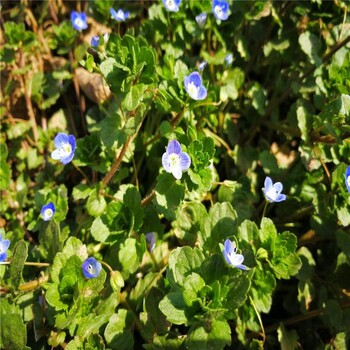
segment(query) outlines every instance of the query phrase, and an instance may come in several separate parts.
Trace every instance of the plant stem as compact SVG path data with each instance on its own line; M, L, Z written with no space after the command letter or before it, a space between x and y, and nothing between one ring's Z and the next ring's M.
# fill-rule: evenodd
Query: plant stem
M261 318L260 314L257 309L253 300L251 296L249 296L249 299L253 307L259 321L260 326L262 331L263 343L265 343L266 337L265 331Z
M130 137L132 136L128 137L122 148L122 149L119 155L116 159L110 170L103 179L102 182L102 186L103 188L107 186L107 185L110 181L118 169L126 152L128 147L130 143L134 137Z
M45 267L50 266L50 263L33 262L25 262L24 265L29 266L34 266ZM3 261L5 262L0 262L0 265L10 265L12 261Z
M263 211L261 221L265 216L266 210L269 202L266 200L265 203Z

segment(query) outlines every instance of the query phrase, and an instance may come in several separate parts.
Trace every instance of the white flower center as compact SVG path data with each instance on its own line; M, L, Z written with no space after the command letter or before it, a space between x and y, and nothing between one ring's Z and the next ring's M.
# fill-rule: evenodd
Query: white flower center
M173 0L168 0L166 1L167 7L171 10L175 10L176 8L176 6Z
M77 18L75 21L75 25L81 28L82 27L84 26L84 22L81 18Z
M49 208L45 210L44 213L44 218L47 219L51 218L53 214L53 210Z
M271 186L269 190L267 192L267 196L273 199L275 199L278 195L281 192L277 190L276 189L274 186Z
M193 96L197 96L198 91L198 87L192 82L191 81L188 85L188 93Z
M180 160L178 155L174 153L173 153L169 155L169 161L172 168L174 168L178 167L179 163Z
M346 181L347 181L348 186L350 186L350 175L348 176Z
M220 6L218 5L216 6L215 6L214 10L218 17L221 17L223 13L222 9L224 9Z
M62 156L62 157L66 157L70 155L72 151L72 148L70 144L68 143L65 144L61 147L60 147L59 151Z

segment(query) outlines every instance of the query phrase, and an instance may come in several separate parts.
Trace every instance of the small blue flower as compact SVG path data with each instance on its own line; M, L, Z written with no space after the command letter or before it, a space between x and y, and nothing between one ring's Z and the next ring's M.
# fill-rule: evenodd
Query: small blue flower
M4 262L7 258L7 251L10 245L10 241L7 239L3 239L1 233L0 235L0 262Z
M88 28L87 21L87 17L85 13L83 12L79 13L81 12L72 11L70 15L70 18L74 29L81 31Z
M223 256L228 264L238 268L242 270L248 270L248 267L242 264L244 260L244 256L236 253L237 250L235 242L231 242L228 238L224 244Z
M262 189L265 195L266 199L270 202L280 202L286 200L286 195L282 194L281 193L283 189L283 186L281 182L276 182L274 185L270 177L266 177L264 184L264 188Z
M204 27L206 23L207 17L207 13L203 12L205 13L202 13L196 16L195 19L200 28L204 28Z
M212 7L212 11L215 17L220 20L227 20L229 15L228 14L229 9L229 5L227 1L221 0L214 0L213 3Z
M181 146L179 142L175 140L171 140L166 148L166 152L162 155L162 164L167 173L172 173L176 179L181 179L182 175L182 172L186 171L191 165L191 160L189 156L186 152L182 152Z
M207 89L203 86L202 81L201 75L197 72L192 72L189 76L185 76L184 81L185 88L190 97L196 100L202 100L206 98L207 94Z
M53 216L56 210L54 204L51 202L42 207L41 211L41 215L42 215L44 221L46 221L50 220Z
M345 173L345 183L348 191L350 194L350 166L348 166Z
M89 279L97 277L100 273L102 269L102 267L101 263L97 261L94 257L90 257L85 260L82 265L82 271L85 277Z
M181 0L162 0L163 3L167 11L176 12L180 11L179 10L179 7L181 3Z
M151 253L154 250L156 242L157 237L155 232L150 232L145 235L146 237L146 239L149 245L149 249Z
M72 135L68 135L64 133L60 133L58 134L57 134L54 140L54 144L56 148L51 154L51 157L56 160L60 160L63 164L67 164L73 159L75 150L76 148L76 140L74 136Z
M111 17L117 21L124 21L129 17L130 13L129 11L125 11L125 12L121 9L120 9L117 11L116 11L112 8L110 8L110 11Z
M224 60L226 65L226 66L230 66L233 62L233 57L232 53L230 53L226 55Z
M97 48L99 46L100 36L93 36L91 39L91 46Z
M100 36L93 36L91 39L91 46L95 48L97 48L100 44ZM103 36L103 44L106 44L109 38L109 33L105 33Z
M207 62L205 61L204 61L200 63L198 67L198 70L202 72L205 68L207 66Z

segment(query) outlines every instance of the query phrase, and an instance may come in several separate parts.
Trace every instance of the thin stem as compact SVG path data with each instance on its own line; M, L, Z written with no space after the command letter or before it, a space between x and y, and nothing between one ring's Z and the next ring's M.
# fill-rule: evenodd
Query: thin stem
M261 221L265 216L266 210L269 203L266 199L263 211Z
M24 265L29 266L33 266L46 267L52 265L49 263L33 262L25 262ZM5 262L0 262L0 265L9 265L13 262L11 261L3 261Z
M36 280L31 281L23 284L18 287L19 290L22 291L30 291L39 288L42 284L46 283L49 279L49 275L45 275L40 277Z
M260 314L257 309L253 300L251 296L249 296L249 299L253 307L259 321L260 326L262 331L263 343L264 345L266 338L265 330L264 328Z
M156 190L152 190L152 192L145 197L145 198L141 200L141 206L144 207L154 198L156 192L154 191Z
M102 187L106 187L116 172L118 170L124 156L130 143L133 138L134 137L128 137L122 148L122 149L119 155L116 159L110 170L103 179L102 182Z
M103 261L100 261L102 265L104 265L112 274L114 271L111 267L110 265Z

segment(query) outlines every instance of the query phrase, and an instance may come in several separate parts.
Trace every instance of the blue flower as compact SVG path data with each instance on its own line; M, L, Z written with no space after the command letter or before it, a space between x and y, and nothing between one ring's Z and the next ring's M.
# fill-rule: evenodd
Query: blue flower
M286 195L282 194L281 193L283 189L283 186L281 182L276 182L274 185L270 177L266 177L264 184L264 188L262 189L265 195L266 199L270 202L280 202L284 200L286 200Z
M230 53L226 55L224 60L226 65L229 66L231 65L233 61L233 57L232 53Z
M242 270L247 270L248 268L247 266L243 265L242 264L244 260L244 256L236 253L237 250L235 242L231 242L228 238L224 243L224 247L223 254L225 259L228 264L238 268Z
M95 48L97 48L100 44L100 36L93 36L91 39L91 46ZM109 38L109 33L105 33L103 36L103 44L106 44Z
M97 47L99 46L100 36L93 36L91 39L91 46L93 47Z
M102 269L102 267L101 263L97 261L94 257L90 257L85 260L82 265L82 271L85 277L89 279L97 277L100 273Z
M74 29L81 31L88 28L87 21L87 17L85 13L83 12L80 13L75 11L72 11L70 15L70 18Z
M167 173L172 173L176 179L181 179L183 170L184 172L189 168L191 164L191 160L189 156L186 152L182 152L180 143L175 140L171 140L166 148L166 152L162 155L162 164Z
M42 215L44 221L46 221L50 220L53 216L56 210L54 204L51 202L42 207L41 211L41 215Z
M181 3L181 0L162 0L163 3L167 11L175 12L179 11L179 7Z
M221 0L214 0L213 3L212 7L212 11L215 17L220 20L227 20L229 15L228 14L229 9L229 5L227 1Z
M112 8L110 8L110 13L112 18L120 22L120 21L124 21L129 17L130 13L129 11L125 11L125 12L121 9L120 9L117 11L116 11Z
M7 239L3 239L1 233L0 235L0 262L4 262L7 258L7 251L10 245L10 241Z
M200 63L198 67L198 70L202 72L205 68L207 66L207 62L205 61L204 61Z
M350 166L348 166L345 173L345 183L348 191L350 194Z
M207 13L203 12L205 13L202 13L196 16L195 19L200 28L204 28L204 27L206 23L207 17Z
M157 236L156 238L156 233L154 232L150 232L145 235L146 237L146 239L149 245L149 249L151 253L154 250L156 242Z
M196 100L202 100L206 98L207 94L207 89L203 86L202 82L202 78L198 72L194 72L189 75L190 76L185 76L184 81L185 88L190 97Z
M60 133L55 136L54 142L56 149L51 153L51 157L56 160L60 160L63 164L67 164L73 159L75 150L76 148L76 140L74 136L72 135L68 135L64 133Z

